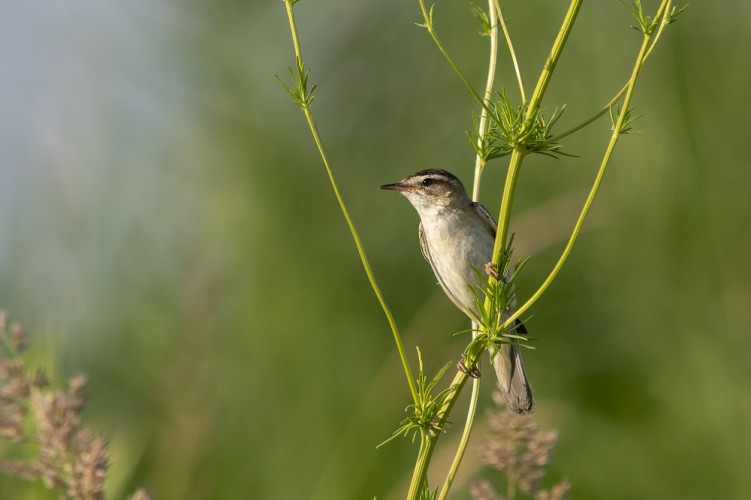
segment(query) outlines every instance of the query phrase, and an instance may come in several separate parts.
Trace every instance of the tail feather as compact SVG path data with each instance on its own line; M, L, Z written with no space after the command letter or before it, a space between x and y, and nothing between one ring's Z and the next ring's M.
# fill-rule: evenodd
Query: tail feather
M520 415L529 415L533 413L535 408L531 390L523 365L519 346L506 344L502 346L493 359L493 363L498 379L501 394L508 409Z

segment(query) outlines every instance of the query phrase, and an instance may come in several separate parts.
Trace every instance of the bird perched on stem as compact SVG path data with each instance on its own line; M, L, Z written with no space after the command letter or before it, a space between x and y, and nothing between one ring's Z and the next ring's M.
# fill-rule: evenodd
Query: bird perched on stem
M381 189L397 191L404 195L419 213L419 238L422 254L430 264L441 287L452 302L473 321L478 317L473 290L482 289L482 283L476 270L486 270L492 261L497 224L484 206L471 200L460 180L448 171L437 169L427 169L412 174L399 182L383 185ZM493 359L493 363L502 395L507 407L518 414L531 414L535 408L530 387L524 369L518 345L503 343ZM517 321L516 333L526 333L524 325Z

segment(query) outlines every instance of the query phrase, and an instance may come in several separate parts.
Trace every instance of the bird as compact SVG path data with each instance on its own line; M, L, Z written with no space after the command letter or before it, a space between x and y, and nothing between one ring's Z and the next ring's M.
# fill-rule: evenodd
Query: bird
M416 172L397 182L380 186L381 189L399 192L406 197L418 213L420 220L418 231L420 247L423 256L430 265L442 289L456 307L474 321L478 313L473 290L482 289L482 282L476 270L492 269L493 249L498 225L486 208L478 202L472 201L460 179L446 170L433 168ZM499 389L507 408L520 415L531 415L535 408L530 386L524 369L519 346L513 344L502 344L492 361L498 379ZM526 327L517 319L516 333L526 334ZM512 303L506 313L514 312Z

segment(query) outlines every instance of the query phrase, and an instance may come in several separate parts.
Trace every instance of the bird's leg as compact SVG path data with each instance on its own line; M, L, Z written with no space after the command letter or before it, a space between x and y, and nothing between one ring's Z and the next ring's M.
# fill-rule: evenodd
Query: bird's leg
M465 362L466 358L466 354L463 353L461 356L461 360L457 363L457 369L459 370L468 376L476 379L480 377L481 375L479 368L475 367L471 370L466 366Z
M488 276L492 277L497 281L505 281L501 276L498 270L498 266L493 262L489 262L485 264L485 272Z

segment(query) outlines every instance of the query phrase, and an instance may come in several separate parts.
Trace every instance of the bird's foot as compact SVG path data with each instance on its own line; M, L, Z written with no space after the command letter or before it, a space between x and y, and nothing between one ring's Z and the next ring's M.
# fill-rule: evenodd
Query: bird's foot
M479 368L475 367L472 369L468 368L465 363L466 358L466 354L462 353L461 360L457 364L457 369L459 370L468 376L476 379L480 377L481 375Z
M489 262L485 264L485 273L496 280L499 281L501 280L501 277L498 271L498 266L493 262Z

